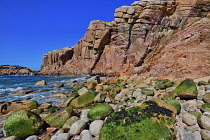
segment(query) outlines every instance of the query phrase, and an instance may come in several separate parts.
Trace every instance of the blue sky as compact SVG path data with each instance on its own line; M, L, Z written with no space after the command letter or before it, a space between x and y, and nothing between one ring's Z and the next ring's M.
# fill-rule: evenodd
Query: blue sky
M130 5L136 0L78 0L80 1L72 0L0 0L0 65L18 65L28 67L35 70L39 70L42 63L43 55L50 51L61 48L74 46L77 42L77 41L83 37L91 20L114 21L114 10L119 7L125 5Z

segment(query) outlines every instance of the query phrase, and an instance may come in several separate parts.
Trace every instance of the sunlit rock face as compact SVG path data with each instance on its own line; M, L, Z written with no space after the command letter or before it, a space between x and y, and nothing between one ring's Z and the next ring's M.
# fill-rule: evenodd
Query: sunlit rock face
M92 21L89 26L85 35L75 46L53 51L44 56L44 61L41 67L41 74L59 74L66 75L89 74L120 74L124 73L129 74L136 73L148 76L157 76L188 77L192 78L205 76L210 74L208 70L210 67L210 50L209 46L210 42L209 37L210 39L210 0L187 0L183 1L179 0L144 0L140 1L136 1L130 6L123 6L116 9L114 15L116 21L106 22L96 20Z

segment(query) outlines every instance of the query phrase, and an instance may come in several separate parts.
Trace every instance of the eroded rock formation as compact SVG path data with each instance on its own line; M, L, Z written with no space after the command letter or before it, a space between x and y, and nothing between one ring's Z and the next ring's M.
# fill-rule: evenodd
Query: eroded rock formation
M73 47L71 47L53 51L44 56L44 61L41 67L41 74L62 74L66 75L81 74L106 74L137 73L148 76L167 76L169 75L175 77L201 77L206 75L210 75L210 47L210 0L143 0L141 1L136 1L130 6L123 6L115 10L115 21L107 22L96 20L91 22L84 37Z
M28 68L14 65L0 65L0 76L7 75L35 75L39 72L37 72Z

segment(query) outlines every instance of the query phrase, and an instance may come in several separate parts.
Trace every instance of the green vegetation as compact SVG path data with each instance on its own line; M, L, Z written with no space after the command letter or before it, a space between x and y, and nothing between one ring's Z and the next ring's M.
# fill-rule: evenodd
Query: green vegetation
M99 120L103 119L112 113L113 111L112 107L108 104L104 103L100 104L97 105L88 112L88 118L91 120Z
M89 105L94 102L94 98L96 97L96 93L94 92L88 92L80 96L73 100L70 104L71 107L76 108L80 108L85 107Z
M73 109L70 107L68 107L64 109L54 113L47 117L45 120L51 127L62 128L62 127L64 124L74 113Z
M166 102L170 104L171 104L176 108L177 112L177 114L179 114L181 110L181 106L179 102L176 100L170 100Z
M198 94L197 88L196 85L192 79L187 79L183 81L176 87L175 91L174 89L174 93L176 93L179 97L184 98L196 98Z
M135 107L117 112L111 114L107 119L101 130L99 140L124 140L128 139L135 140L135 139L142 140L158 140L162 139L166 140L170 140L174 139L175 134L170 130L175 128L171 127L174 123L175 119L172 114L173 114L171 110L168 109L158 105L155 101L148 101L143 104L143 105L139 107Z
M41 118L36 114L26 110L21 110L19 111L14 113L9 117L6 120L4 124L3 129L5 132L7 137L10 136L16 136L22 139L25 139L27 136L32 135L38 132L39 130L43 126L43 122Z

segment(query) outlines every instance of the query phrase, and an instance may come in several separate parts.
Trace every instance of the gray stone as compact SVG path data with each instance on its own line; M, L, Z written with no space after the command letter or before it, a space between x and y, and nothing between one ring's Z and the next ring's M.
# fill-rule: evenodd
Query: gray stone
M101 128L102 128L104 122L102 121L104 120L97 120L93 121L90 125L90 128L89 129L91 134L95 136L99 136Z
M205 112L202 114L210 118L210 112Z
M194 132L197 131L200 131L200 128L198 124L190 126L186 126L185 129L188 131Z
M85 87L81 88L78 92L78 93L80 96L88 92L89 92L87 88Z
M38 140L38 136L37 135L33 135L31 136L30 136L24 140Z
M210 140L210 131L208 130L203 130L203 129L200 131L202 139L205 140Z
M197 140L202 140L201 135L199 131L194 131L196 132L193 132L194 139Z
M63 128L65 131L69 131L73 123L79 120L80 119L76 116L72 116L71 118L67 120L63 126Z
M207 130L210 130L210 118L204 115L202 115L199 119L199 125L203 128Z
M81 140L92 140L92 136L89 130L83 130L81 133L82 137Z
M141 94L143 95L138 95L136 99L137 104L138 102L146 100L146 97L148 96Z
M141 95L141 89L136 89L133 93L133 97L137 98L137 96Z
M197 101L195 100L190 100L186 102L183 104L183 106L184 110L189 111L195 111L197 108Z
M89 111L91 110L87 109L86 110L82 110L81 114L80 119L85 121L86 122L90 121L89 120L87 116Z
M86 126L86 122L83 120L79 120L77 121L71 126L70 131L69 130L70 135L76 135L80 133L85 127Z
M192 132L187 132L185 133L181 133L181 140L195 140L194 136L193 136Z
M183 113L182 115L182 119L184 123L190 126L195 125L197 122L197 118L193 115L186 112L187 113Z
M50 140L69 140L70 139L70 135L67 133L58 133L60 134L56 134L52 136Z
M17 137L15 136L11 136L9 137L3 139L5 140L21 140Z
M205 85L204 88L205 86L205 91L206 91L210 90L210 85Z
M94 98L94 102L100 102L98 103L103 102L104 102L105 98L105 94L104 96L102 93L100 93Z
M109 102L107 103L111 102L111 99L109 97L106 97L105 102Z
M64 133L64 130L63 129L59 129L55 134L56 135L57 134Z
M115 100L120 101L124 96L125 98L125 94L121 93L120 93L115 96Z

